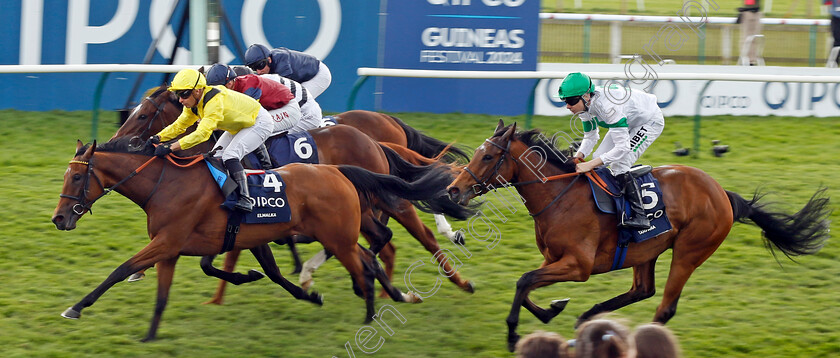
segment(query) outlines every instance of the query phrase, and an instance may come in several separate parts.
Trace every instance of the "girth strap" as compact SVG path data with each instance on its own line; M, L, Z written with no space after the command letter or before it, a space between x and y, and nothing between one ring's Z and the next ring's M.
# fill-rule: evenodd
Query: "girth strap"
M242 213L234 210L229 213L224 238L223 245L220 254L230 251L234 248L236 237L239 231L242 218Z

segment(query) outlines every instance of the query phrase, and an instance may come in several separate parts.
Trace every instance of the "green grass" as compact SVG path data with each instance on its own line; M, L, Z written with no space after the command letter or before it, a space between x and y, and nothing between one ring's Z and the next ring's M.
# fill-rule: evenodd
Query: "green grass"
M541 0L541 12L601 13L612 14L645 15L674 15L686 1L660 0L644 0L644 12L637 7L637 1L631 0L587 1L581 1L581 8L575 8L575 0ZM764 0L762 7L767 17L804 18L821 18L826 16L820 14L820 8L822 1L813 1L803 0L778 0L772 1L772 8L768 13L766 6L768 1ZM743 1L714 1L720 8L714 11L719 14L714 16L737 16L737 8L743 5ZM704 0L697 3L708 4Z
M363 301L353 295L347 273L334 259L317 272L315 288L326 296L323 308L294 300L283 289L267 280L229 288L225 306L200 305L212 295L217 281L202 275L197 257L181 258L157 342L138 343L145 334L152 314L156 289L154 269L143 282L117 284L77 320L67 320L58 315L86 295L120 264L147 244L143 211L116 193L96 202L94 215L83 216L74 232L58 232L49 221L61 190L62 176L75 149L75 139L90 136L90 112L25 112L0 110L2 152L0 182L0 236L3 240L0 262L0 351L4 357L347 357L343 344L352 342L356 357L365 356L354 343L364 315ZM718 251L694 273L682 294L678 311L668 325L680 339L686 357L840 357L840 311L837 306L840 248L833 238L819 254L800 258L798 265L783 259L780 266L763 246L758 228L738 223ZM704 117L700 159L672 156L673 142L692 143L692 121L687 118L668 118L665 131L641 162L657 165L677 163L698 167L712 174L725 188L748 196L758 185L771 192L768 199L789 213L799 209L819 185L830 185L828 195L838 200L840 191L835 185L840 168L839 118ZM372 357L510 357L505 348L506 320L517 279L543 261L535 246L532 220L522 209L499 227L503 239L492 251L474 238L468 238L469 259L460 254L462 276L476 283L476 294L468 295L445 281L435 295L418 305L394 304L407 322L389 321L394 333ZM595 304L628 290L632 272L625 270L594 276L586 283L560 283L535 291L531 297L542 306L557 298L573 298L566 310L546 326L522 309L520 331L522 335L541 328L572 337L574 318ZM475 148L490 134L498 117L478 115L398 113L407 123L436 137ZM657 269L657 295L616 312L634 325L650 320L660 300L670 260L670 250L661 256ZM405 289L403 274L412 262L432 257L400 227L392 224L397 252L396 286ZM428 289L439 275L429 263L413 273L412 280L419 288ZM567 128L567 118L536 117L534 124L549 131ZM731 146L731 152L718 159L708 153L713 138ZM115 115L105 113L99 136L107 139L115 129ZM291 271L287 250L274 247L282 271ZM238 270L259 267L253 259L244 254ZM321 245L299 245L304 257L311 257ZM838 233L838 210L834 210L832 228ZM393 302L378 299L377 306ZM457 253L452 244L441 244ZM432 226L431 216L422 216Z

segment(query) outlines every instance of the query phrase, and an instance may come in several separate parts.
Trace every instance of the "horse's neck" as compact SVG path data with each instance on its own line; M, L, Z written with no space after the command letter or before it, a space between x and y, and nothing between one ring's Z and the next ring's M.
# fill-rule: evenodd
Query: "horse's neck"
M541 159L538 152L530 151L527 155L523 156L528 150L524 143L516 142L511 147L511 154L516 160L514 176L516 182L525 182L543 180L544 178L565 173L550 163L546 162L540 168L535 168L529 167L527 163L541 163ZM574 177L571 177L547 182L516 186L517 191L525 201L525 206L533 213L541 210L552 201L561 190L570 184Z
M149 201L156 192L161 190L169 183L182 181L173 180L176 176L187 175L186 170L198 170L196 165L186 168L180 168L165 164L165 159L156 158L133 177L123 182L114 190L137 204L142 205ZM123 153L105 152L96 152L94 156L94 169L105 187L112 187L116 184L130 175L153 157ZM193 181L195 185L181 188L177 191L179 195L189 196L189 193L199 187L198 183ZM166 178L162 178L165 174Z

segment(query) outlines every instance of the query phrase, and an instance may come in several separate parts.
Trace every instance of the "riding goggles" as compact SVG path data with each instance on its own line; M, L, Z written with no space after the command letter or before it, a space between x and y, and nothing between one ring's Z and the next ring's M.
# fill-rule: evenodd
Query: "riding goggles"
M184 90L179 90L175 91L175 94L182 99L186 99L190 97L192 95L193 89L186 89Z
M563 98L562 100L568 104L568 105L573 106L577 104L581 99L581 96L573 96L571 97Z
M251 64L246 65L248 66L248 67L255 71L262 69L268 64L268 59L266 58Z

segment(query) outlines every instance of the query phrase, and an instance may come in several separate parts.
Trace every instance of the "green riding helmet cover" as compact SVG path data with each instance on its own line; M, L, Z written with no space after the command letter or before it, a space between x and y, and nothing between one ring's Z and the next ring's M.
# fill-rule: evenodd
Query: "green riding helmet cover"
M570 97L579 96L584 94L593 92L594 88L590 77L580 72L570 74L564 78L558 91L558 97L562 99Z

